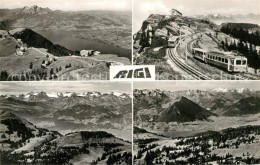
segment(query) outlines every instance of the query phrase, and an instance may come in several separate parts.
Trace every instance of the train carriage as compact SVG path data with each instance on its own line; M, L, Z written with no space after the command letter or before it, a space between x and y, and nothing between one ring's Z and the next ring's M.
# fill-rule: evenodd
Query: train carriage
M193 56L198 59L202 60L203 62L212 64L213 65L217 66L226 70L230 72L247 72L247 58L242 56L237 56L231 53L227 52L211 52L203 49L197 48L193 48Z
M207 62L205 58L206 58L206 56L208 53L208 51L200 48L193 48L193 53L194 57L195 57L205 62Z

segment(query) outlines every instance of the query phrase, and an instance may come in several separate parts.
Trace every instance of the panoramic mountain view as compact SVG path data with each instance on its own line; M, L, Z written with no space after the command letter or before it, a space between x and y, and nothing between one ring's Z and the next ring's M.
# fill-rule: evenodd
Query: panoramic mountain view
M242 164L260 164L260 158L260 92L259 83L254 81L246 82L199 82L183 82L170 82L135 82L133 95L134 99L134 154L134 164L144 165L147 164Z
M158 80L208 80L212 79L217 80L260 80L260 24L259 20L260 16L260 7L259 1L254 0L250 0L246 2L240 0L236 1L232 0L228 2L224 0L216 1L215 2L204 0L198 2L187 0L182 1L170 0L150 1L146 0L142 2L135 0L134 3L137 7L133 9L134 29L133 58L134 64L139 65L147 64L156 66L156 75ZM243 11L235 10L239 7Z
M7 80L77 80L104 80L108 79L109 67L112 65L124 65L131 64L132 18L131 8L125 6L132 1L126 0L121 2L122 6L114 6L108 1L87 1L77 2L69 0L64 1L65 5L57 1L34 1L34 5L27 1L11 2L5 0L1 2L0 15L0 73L1 71L0 80L4 81Z
M1 164L132 164L132 108L131 87L130 83L71 83L69 86L64 82L27 83L19 82L13 83L1 83L0 112L1 129L0 134L0 152Z

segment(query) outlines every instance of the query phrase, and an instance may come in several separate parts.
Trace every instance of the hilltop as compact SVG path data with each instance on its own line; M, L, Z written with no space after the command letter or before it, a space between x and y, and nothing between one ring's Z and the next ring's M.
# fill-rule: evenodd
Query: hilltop
M45 140L51 140L60 136L60 134L56 132L49 131L45 129L38 128L31 123L24 119L19 117L13 113L5 110L0 110L1 124L1 142L2 144L0 149L1 151L5 151L8 153L20 153L24 151L30 152L31 151L36 147L41 145ZM9 159L7 158L2 158L1 162L5 159Z

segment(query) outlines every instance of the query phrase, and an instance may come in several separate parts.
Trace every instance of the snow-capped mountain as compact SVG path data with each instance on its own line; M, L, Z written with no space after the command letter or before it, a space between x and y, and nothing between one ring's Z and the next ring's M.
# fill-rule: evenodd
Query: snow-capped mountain
M211 90L214 92L224 92L222 93L229 92L237 92L240 93L253 91L247 88L239 88L235 89L225 88L216 88Z
M125 93L112 92L108 94L109 93L103 93L103 94L99 92L84 92L80 93L72 92L31 92L26 94L12 95L14 94L8 95L2 95L2 97L18 97L29 100L28 99L31 97L31 99L36 97L55 98L66 97L70 97L74 95L74 96L89 97L99 97L106 94L115 96L123 99L126 98L130 97L130 95Z

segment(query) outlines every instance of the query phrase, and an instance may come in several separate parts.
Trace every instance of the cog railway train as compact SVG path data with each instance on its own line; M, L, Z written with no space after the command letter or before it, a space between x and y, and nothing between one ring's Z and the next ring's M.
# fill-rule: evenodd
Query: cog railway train
M247 72L247 58L242 56L235 55L234 53L228 52L213 52L209 51L199 48L193 48L192 51L194 57L198 59L203 61L203 62L211 64L217 66L226 70L230 72Z

